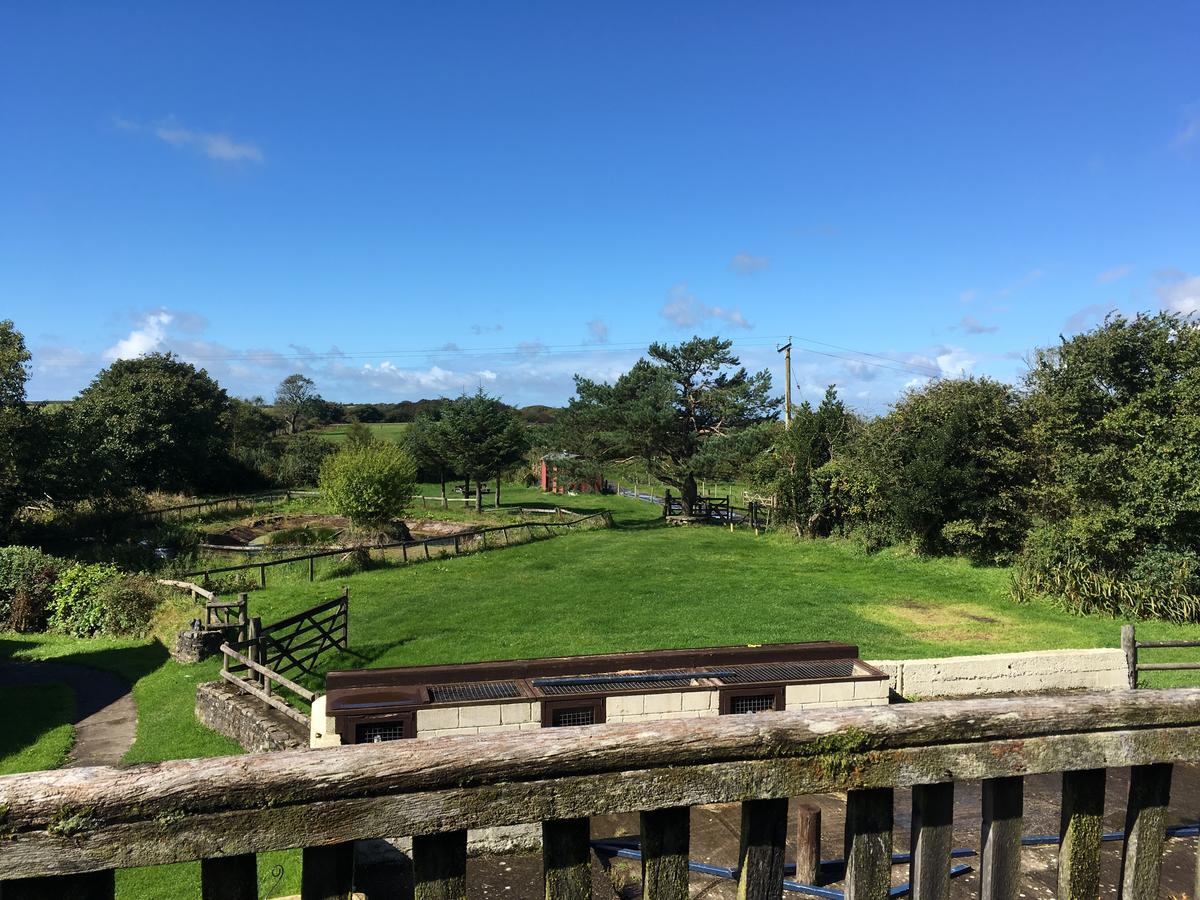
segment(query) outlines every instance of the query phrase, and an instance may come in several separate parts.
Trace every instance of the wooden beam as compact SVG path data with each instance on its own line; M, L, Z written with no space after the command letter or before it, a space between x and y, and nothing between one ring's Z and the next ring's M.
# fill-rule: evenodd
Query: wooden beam
M675 807L666 809L641 812L642 892L643 900L687 900L689 893L689 875L690 809L686 807Z
M912 793L912 804L910 881L912 900L948 900L950 887L949 874L953 841L953 810L954 788L953 782L914 786Z
M1100 896L1100 857L1105 795L1106 770L1102 768L1063 773L1059 854L1058 896L1065 898L1088 898Z
M1125 900L1151 900L1158 897L1162 865L1162 855L1173 767L1169 764L1153 764L1133 767L1130 773L1129 795L1125 824L1126 836L1122 860L1119 897Z
M784 798L745 801L742 805L741 832L738 873L737 900L777 900L781 896L784 871L788 800Z
M1023 778L1016 776L985 779L982 785L983 825L980 870L981 900L1016 900L1020 892L1020 862L1023 815Z
M893 824L893 790L888 788L848 791L846 810L846 861L845 894L847 900L888 900L891 885L892 832Z
M458 830L432 835L417 836L413 838L414 900L466 900L467 830Z
M575 819L546 821L542 823L542 833L545 900L591 900L592 884L590 838L590 819L583 817Z
M302 856L301 900L351 900L353 891L354 869L354 842L344 842L335 844L304 848Z
M201 860L201 892L202 900L258 900L257 862L255 854L241 854L235 856Z
M817 885L820 879L821 844L822 838L821 810L818 806L805 804L797 807L796 842L796 856L794 880L802 884Z

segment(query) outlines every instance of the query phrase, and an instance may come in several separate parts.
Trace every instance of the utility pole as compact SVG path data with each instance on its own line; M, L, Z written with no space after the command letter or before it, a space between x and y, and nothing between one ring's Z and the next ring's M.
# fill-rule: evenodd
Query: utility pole
M777 348L777 352L785 353L785 427L790 426L790 416L792 404L791 361L792 338L789 336L788 342L784 345Z

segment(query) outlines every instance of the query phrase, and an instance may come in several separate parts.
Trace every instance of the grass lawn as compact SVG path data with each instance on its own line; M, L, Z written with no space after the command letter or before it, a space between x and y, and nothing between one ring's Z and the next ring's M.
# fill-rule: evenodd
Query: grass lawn
M0 775L4 775L57 768L65 762L74 739L73 716L75 703L73 691L65 685L57 684L9 686L2 691L5 705L6 727L0 730Z
M389 440L398 443L402 440L405 430L410 427L410 423L366 423L366 426L376 438ZM340 424L325 427L319 430L318 434L324 439L335 444L340 444L345 441L348 433L348 425Z

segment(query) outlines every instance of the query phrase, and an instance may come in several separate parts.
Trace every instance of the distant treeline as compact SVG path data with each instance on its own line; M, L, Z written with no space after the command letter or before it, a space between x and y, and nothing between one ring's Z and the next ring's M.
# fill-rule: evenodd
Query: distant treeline
M388 403L359 403L329 404L340 408L339 417L328 420L330 424L343 422L358 421L366 424L379 423L412 423L419 415L426 414L438 419L448 401L444 398ZM551 424L560 410L555 407L540 405L531 405L516 409L527 424Z

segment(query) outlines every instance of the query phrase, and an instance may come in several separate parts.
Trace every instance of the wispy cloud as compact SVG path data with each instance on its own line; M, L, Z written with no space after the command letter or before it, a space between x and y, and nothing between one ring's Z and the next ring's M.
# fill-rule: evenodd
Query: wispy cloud
M532 357L546 352L547 346L540 340L524 341L518 343L517 350L521 355L528 357Z
M1131 274L1134 268L1130 263L1112 268L1101 273L1097 277L1095 282L1099 285L1108 284L1119 280Z
M609 326L601 319L593 319L587 323L588 336L586 340L587 344L606 344L609 340Z
M716 319L724 322L731 327L748 329L752 327L740 310L708 305L701 302L689 291L686 283L681 283L674 286L669 293L667 301L660 310L660 315L679 328L692 328L711 319Z
M446 342L438 348L440 351L447 352L461 352L462 348L455 342Z
M1171 143L1171 149L1182 150L1200 141L1200 103L1195 103L1187 106L1181 111L1181 126Z
M1041 279L1046 274L1044 270L1040 268L1031 270L1008 286L997 291L997 296L1004 297L1017 293Z
M503 325L499 324L490 325L478 324L474 324L470 326L471 332L476 335L499 332L503 330Z
M962 291L959 296L960 301L964 303L969 303L975 299L978 294L977 290L973 288Z
M163 348L167 339L167 329L174 319L173 315L164 309L144 313L139 324L125 337L104 351L103 358L107 361L136 358L154 352Z
M730 268L739 274L747 275L768 268L770 260L766 257L743 252L735 255L730 262Z
M955 327L965 333L974 335L985 334L990 334L999 331L999 326L982 324L978 319L970 315L965 315Z
M1200 276L1192 275L1174 270L1160 273L1161 284L1156 289L1164 309L1186 315L1191 315L1200 312Z
M265 163L265 155L259 146L251 141L236 139L227 133L202 131L186 128L173 119L167 119L153 125L143 125L135 121L118 117L113 120L116 127L122 130L147 133L174 147L193 150L213 160L232 163Z

